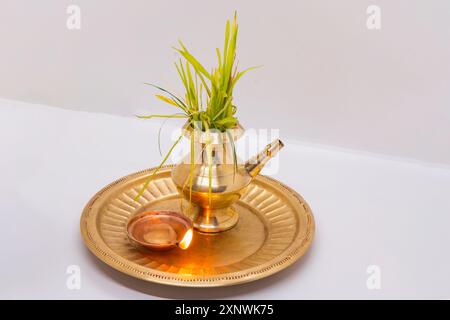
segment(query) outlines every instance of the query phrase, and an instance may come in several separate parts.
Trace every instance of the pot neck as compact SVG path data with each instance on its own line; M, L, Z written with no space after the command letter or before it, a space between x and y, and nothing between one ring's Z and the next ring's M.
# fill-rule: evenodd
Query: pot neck
M212 129L205 131L199 129L195 129L187 123L183 128L185 136L189 139L194 139L194 143L217 145L217 146L230 143L232 141L237 141L245 132L242 126L238 123L235 127L222 132L216 129Z

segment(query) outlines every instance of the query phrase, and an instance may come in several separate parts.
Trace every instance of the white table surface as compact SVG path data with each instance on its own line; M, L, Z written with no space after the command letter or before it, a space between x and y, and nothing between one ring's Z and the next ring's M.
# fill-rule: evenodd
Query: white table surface
M450 169L434 167L424 164L315 146L303 145L288 141L280 156L281 168L275 177L301 193L313 209L317 226L315 239L309 253L291 267L271 277L244 285L210 289L177 288L147 283L119 273L95 258L84 245L79 232L79 219L83 207L95 192L108 183L124 175L157 164L160 159L156 144L157 124L129 118L72 111L0 100L0 218L1 230L0 299L54 298L79 299L235 298L239 299L382 298L450 298ZM69 290L66 285L67 277L66 270L69 265L78 265L81 271L81 290ZM381 289L371 291L366 286L368 265L378 265L381 271Z

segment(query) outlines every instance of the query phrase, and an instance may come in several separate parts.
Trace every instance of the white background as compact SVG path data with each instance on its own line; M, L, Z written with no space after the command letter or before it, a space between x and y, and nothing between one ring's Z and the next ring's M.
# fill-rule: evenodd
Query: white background
M450 298L449 212L450 166L450 1L416 1L322 1L211 1L23 0L0 0L0 98L0 167L0 222L2 226L0 265L0 298L402 298ZM208 67L214 62L214 49L222 44L225 19L232 17L234 9L238 10L240 28L238 52L240 66L265 65L243 77L236 90L239 119L246 128L278 128L287 146L280 155L280 171L273 175L302 194L313 209L317 224L317 236L309 253L292 267L270 278L242 286L209 290L178 289L145 283L120 274L97 261L82 244L77 224L83 206L96 191L111 181L129 173L157 164L160 160L156 144L157 123L141 121L131 117L138 113L158 113L169 110L152 97L153 91L141 82L154 82L176 90L180 88L173 63L177 57L171 48L180 37ZM66 288L66 268L74 263L82 269L82 290L71 291ZM382 29L377 31L366 29L366 9L372 3L381 7ZM71 3L81 7L81 30L69 31L66 27L66 8ZM382 290L368 290L366 268L374 263L382 269ZM164 137L164 147L168 146L170 125Z
M156 113L168 110L151 97L154 92L142 82L153 82L175 89L180 88L173 62L177 57L171 48L180 37L207 67L215 63L215 48L222 46L225 21L238 11L240 29L238 47L238 57L241 68L260 64L264 67L245 75L235 91L241 122L248 128L281 128L283 136L298 140L416 159L441 164L450 164L450 89L450 2L446 0L383 0L379 1L351 0L266 1L262 0L231 1L133 0L124 2L120 0L0 0L0 97L80 110L104 112L132 116L137 113ZM71 31L66 28L66 9L69 4L77 4L81 9L81 31ZM382 30L368 30L366 8L374 3L382 9Z

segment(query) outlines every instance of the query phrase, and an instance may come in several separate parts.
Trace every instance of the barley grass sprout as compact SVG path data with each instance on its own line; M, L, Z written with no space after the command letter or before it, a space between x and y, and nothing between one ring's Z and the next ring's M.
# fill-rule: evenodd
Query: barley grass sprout
M236 106L233 101L233 91L236 83L244 74L257 67L249 68L239 72L236 57L236 47L238 31L237 16L235 11L233 19L226 22L224 43L222 51L216 47L217 65L210 73L187 48L181 40L178 41L179 46L174 48L182 57L174 64L185 91L183 98L155 84L147 83L161 93L155 95L158 99L178 109L178 113L170 114L158 114L137 116L142 119L163 118L169 119L174 118L186 118L188 125L204 131L208 138L209 130L214 129L228 134L231 142L235 169L237 168L236 148L228 130L233 128L237 125ZM175 147L181 141L182 133L172 145L159 165L147 179L135 198L136 201L143 193L157 172L166 162ZM211 195L212 149L211 144L206 141L206 151L209 170L209 192ZM194 163L194 138L192 129L191 134L191 161L189 182L191 195L192 189Z

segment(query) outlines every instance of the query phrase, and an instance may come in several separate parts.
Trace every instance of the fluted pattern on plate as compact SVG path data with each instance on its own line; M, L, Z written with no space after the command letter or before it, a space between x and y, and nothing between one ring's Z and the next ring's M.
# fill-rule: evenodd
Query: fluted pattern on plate
M149 172L135 174L124 178L100 191L87 206L83 215L81 225L85 240L91 250L106 262L120 270L146 280L173 284L199 286L221 283L229 284L246 281L273 273L292 263L291 259L300 257L311 242L314 230L314 222L309 208L297 194L280 183L266 177L256 177L236 206L244 213L242 223L244 225L257 215L261 230L265 233L257 246L236 261L226 263L220 260L220 255L214 258L214 254L220 254L212 250L210 254L193 259L191 255L202 252L193 249L189 258L189 250L169 253L154 253L137 248L130 244L126 232L126 224L129 217L140 210L166 203L180 201L175 184L170 180L170 167L159 172L138 201L134 201L145 177ZM238 227L232 232L252 232ZM94 202L103 200L99 206L94 210ZM91 228L87 220L93 221ZM141 179L130 179L137 176ZM217 237L215 241L221 241Z

